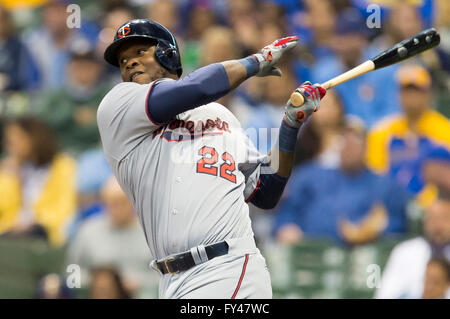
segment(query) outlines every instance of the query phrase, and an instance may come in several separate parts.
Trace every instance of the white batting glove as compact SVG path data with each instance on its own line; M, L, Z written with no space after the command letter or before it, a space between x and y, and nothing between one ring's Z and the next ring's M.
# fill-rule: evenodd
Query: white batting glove
M326 90L318 84L313 85L308 80L301 85L295 91L299 93L303 96L305 101L303 105L299 107L295 107L291 104L289 100L285 108L285 114L283 119L285 123L291 127L298 128L307 120L311 114L319 109L320 105L320 100L326 95Z
M259 70L256 76L261 77L272 75L281 76L282 72L279 68L275 67L275 64L279 61L283 54L291 49L297 45L298 41L298 36L291 36L276 40L271 44L263 48L260 52L253 55L259 63Z

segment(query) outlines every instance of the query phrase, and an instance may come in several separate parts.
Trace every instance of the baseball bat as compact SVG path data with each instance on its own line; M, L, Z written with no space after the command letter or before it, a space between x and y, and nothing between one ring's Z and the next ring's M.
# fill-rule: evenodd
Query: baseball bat
M347 71L320 85L327 90L352 79L372 71L403 61L420 53L436 46L440 43L440 36L435 28L430 28L408 39L402 41L381 53L374 58L363 63L348 71ZM291 94L290 100L292 105L299 108L304 102L304 98L298 91Z

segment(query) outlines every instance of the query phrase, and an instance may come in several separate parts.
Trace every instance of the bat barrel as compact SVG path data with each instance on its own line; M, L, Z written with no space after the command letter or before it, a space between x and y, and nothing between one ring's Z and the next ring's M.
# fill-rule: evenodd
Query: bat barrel
M410 38L400 42L391 48L379 54L379 55L372 59L375 65L375 69L382 68L399 62L407 59L420 53L424 51L432 48L436 46L440 43L440 35L434 27L429 29L425 30L414 36Z

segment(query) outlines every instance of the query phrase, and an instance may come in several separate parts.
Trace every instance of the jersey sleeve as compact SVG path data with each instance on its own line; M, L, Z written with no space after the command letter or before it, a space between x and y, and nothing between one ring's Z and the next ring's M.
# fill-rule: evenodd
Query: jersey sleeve
M105 154L117 161L121 160L145 138L161 125L153 121L149 115L147 101L152 89L154 82L143 85L131 82L125 82L117 85L106 95L100 104L97 114L97 122Z
M246 202L250 201L252 196L259 187L261 170L264 167L261 165L267 162L267 156L260 153L256 148L248 136L242 131L241 136L243 143L245 151L245 155L242 160L238 167L243 174L245 178L244 199L245 197Z

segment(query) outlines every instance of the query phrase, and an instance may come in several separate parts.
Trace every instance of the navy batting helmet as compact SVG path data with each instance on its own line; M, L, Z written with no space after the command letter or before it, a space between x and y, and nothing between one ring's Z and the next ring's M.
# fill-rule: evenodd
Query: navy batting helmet
M155 56L157 60L163 67L171 72L176 72L180 77L182 73L182 68L178 45L175 38L169 30L160 24L151 20L145 19L135 19L127 22L120 27L117 31L113 41L106 49L104 53L104 57L107 62L117 67L119 66L118 59L118 50L123 43L132 38L139 38L150 39L156 41Z

